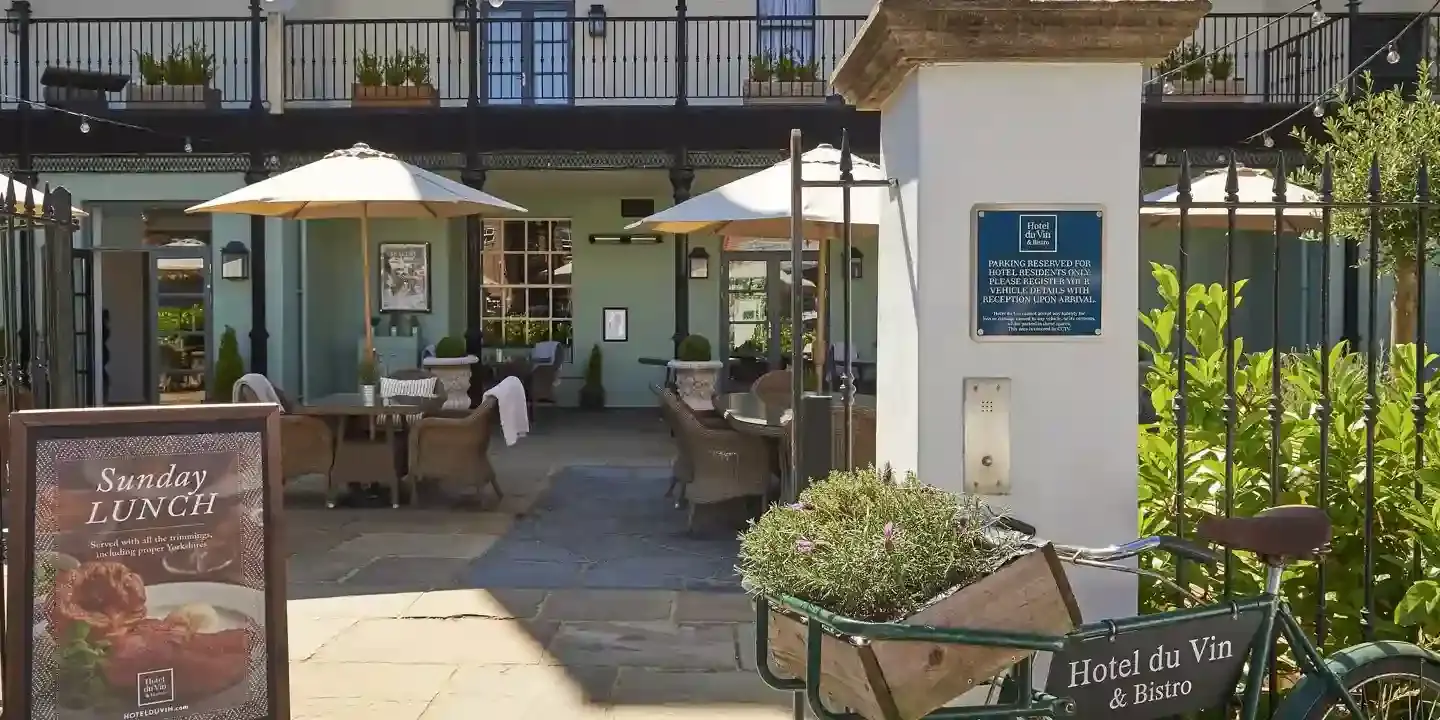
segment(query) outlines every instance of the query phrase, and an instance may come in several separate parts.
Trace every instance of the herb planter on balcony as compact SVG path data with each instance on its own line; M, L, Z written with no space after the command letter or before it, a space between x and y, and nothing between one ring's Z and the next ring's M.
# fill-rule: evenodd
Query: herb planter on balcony
M1246 89L1244 79L1213 80L1208 79L1199 81L1181 81L1172 83L1175 92L1163 96L1163 102L1198 103L1233 103L1246 101Z
M135 109L164 109L215 110L221 106L221 95L220 90L203 85L139 85L127 88L125 97L128 105Z
M438 93L432 85L365 85L357 83L353 86L352 107L380 107L384 108L423 107L435 107L439 105Z
M826 82L821 81L751 81L744 86L744 103L748 105L769 104L821 104L827 100Z
M1034 651L962 644L961 638L951 643L890 640L873 640L862 643L827 631L821 642L819 691L832 712L847 708L870 720L916 720L977 686ZM1052 547L1048 545L1019 557L984 579L939 598L898 625L919 625L956 629L957 637L967 629L1061 636L1080 623L1079 611L1067 579ZM770 667L783 676L806 681L808 627L827 627L826 619L819 613L813 615L797 606L819 609L789 599L786 605L767 599L770 609L765 621ZM798 619L803 612L808 622Z

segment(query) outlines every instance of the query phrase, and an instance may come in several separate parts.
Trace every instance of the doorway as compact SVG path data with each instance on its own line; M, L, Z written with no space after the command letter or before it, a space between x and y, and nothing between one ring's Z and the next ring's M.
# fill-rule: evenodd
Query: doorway
M571 71L572 29L575 21L571 14L572 5L567 3L525 2L512 9L509 5L503 10L489 10L484 18L485 36L487 99L490 104L570 104L573 98Z
M768 370L788 367L793 353L792 332L792 293L795 286L790 252L773 251L724 252L720 279L724 294L721 305L722 358L729 362L731 380L742 385L752 381ZM804 337L800 346L803 353L816 325L818 306L818 252L805 252L801 277Z
M165 404L198 404L207 400L212 359L210 327L210 263L208 246L171 245L149 250L93 250L92 271L98 281L94 290L94 325L100 328L98 345L92 351L93 365L101 370L93 380L104 405Z

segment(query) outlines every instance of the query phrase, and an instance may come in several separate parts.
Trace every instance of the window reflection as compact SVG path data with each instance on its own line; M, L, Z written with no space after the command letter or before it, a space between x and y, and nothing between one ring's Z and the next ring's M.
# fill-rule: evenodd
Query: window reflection
M572 337L572 316L570 290L573 265L570 220L506 220L487 223L482 251L483 315L484 344L491 347L510 346L532 346L536 343L553 340L569 344Z

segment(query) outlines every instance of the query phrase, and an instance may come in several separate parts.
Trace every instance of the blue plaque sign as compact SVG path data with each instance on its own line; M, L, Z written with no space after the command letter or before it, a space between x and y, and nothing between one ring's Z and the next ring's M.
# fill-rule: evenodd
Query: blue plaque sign
M977 209L975 221L975 283L974 334L977 339L1036 339L1097 336L1102 333L1103 213L1095 209L1040 209Z

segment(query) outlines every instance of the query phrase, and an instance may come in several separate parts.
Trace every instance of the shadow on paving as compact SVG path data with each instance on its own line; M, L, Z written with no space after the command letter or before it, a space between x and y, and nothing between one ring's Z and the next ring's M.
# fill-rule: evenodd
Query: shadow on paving
M642 468L573 466L558 473L546 494L505 536L471 566L467 577L472 588L583 588L629 590L684 590L740 593L739 579L734 570L739 543L732 532L692 536L687 530L687 512L675 508L672 499L664 495L671 477L668 468Z

